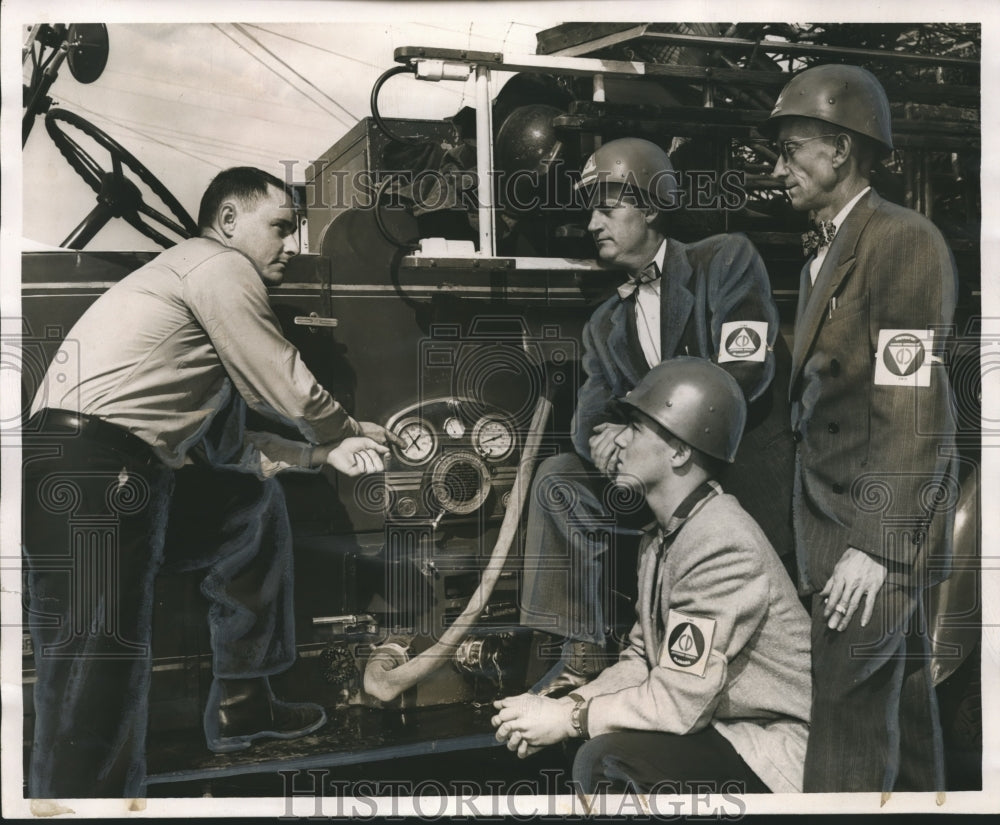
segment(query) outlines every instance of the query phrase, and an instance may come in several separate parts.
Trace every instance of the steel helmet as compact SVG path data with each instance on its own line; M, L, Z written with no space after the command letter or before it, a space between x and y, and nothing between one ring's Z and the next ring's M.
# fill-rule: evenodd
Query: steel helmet
M761 130L773 138L783 117L804 117L816 119L842 127L870 138L889 150L893 149L890 106L884 88L873 74L862 67L837 64L826 64L806 69L791 79L780 94L768 119Z
M547 175L552 164L561 152L562 146L553 124L553 119L565 113L561 109L545 104L530 104L515 108L506 118L498 131L495 143L495 155L497 166L509 176L521 171L537 172L541 176Z
M599 184L619 184L636 187L647 193L653 206L663 209L673 207L677 183L674 168L667 154L661 147L647 140L636 138L622 138L605 143L589 157L583 168L580 181L575 185L578 190L591 188Z
M640 411L692 447L712 457L733 463L746 423L746 403L738 383L725 369L705 359L682 356L662 362L651 369L621 402Z

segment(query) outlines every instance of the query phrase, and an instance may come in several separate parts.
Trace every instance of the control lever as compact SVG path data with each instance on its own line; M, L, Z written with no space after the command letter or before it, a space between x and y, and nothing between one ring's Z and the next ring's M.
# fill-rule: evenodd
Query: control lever
M447 511L446 509L442 508L436 516L433 521L431 525L432 532L436 532L441 521Z

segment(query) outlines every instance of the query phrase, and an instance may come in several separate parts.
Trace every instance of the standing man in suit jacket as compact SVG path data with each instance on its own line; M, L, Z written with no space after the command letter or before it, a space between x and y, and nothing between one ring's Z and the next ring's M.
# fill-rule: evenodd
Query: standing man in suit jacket
M715 361L733 375L751 406L747 438L726 483L763 527L776 548L791 542L790 515L792 450L782 386L776 399L769 390L776 371L775 342L779 342L777 313L763 261L743 235L718 235L687 245L666 237L665 223L676 204L676 176L666 152L649 141L627 138L605 143L585 164L579 186L591 198L592 214L589 225L601 263L628 273L629 280L593 313L583 332L585 382L579 392L573 426L574 451L549 458L538 469L532 492L525 543L521 624L539 630L539 646L558 653L530 677L537 693L554 695L579 686L595 676L605 665L605 626L601 596L603 558L613 545L615 517L621 517L637 527L651 520L639 496L615 493L609 482L618 454L616 438L626 427L613 400L632 390L652 367L676 356L687 355Z
M804 593L813 593L813 713L805 780L806 791L943 790L941 731L928 663L929 645L921 601L925 588L946 575L952 525L949 498L954 428L949 380L938 356L944 331L952 322L956 292L955 264L939 231L923 215L882 200L870 186L872 165L893 146L888 99L877 78L858 66L827 65L810 68L792 79L779 97L765 127L777 141L779 157L774 170L795 209L809 212L821 224L804 239L817 248L803 269L793 349L791 392L793 433L798 444L793 505L800 581Z

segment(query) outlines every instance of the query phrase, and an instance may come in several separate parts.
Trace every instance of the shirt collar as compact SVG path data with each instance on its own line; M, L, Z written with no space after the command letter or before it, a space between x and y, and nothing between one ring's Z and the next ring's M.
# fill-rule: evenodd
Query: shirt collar
M870 184L862 190L847 203L832 220L836 232L840 227L850 212L865 194L871 190Z
M657 266L659 272L662 278L664 270L664 264L666 255L667 247L666 239L664 239L658 249L653 259Z
M661 542L672 538L691 516L699 510L703 504L716 495L720 495L723 491L721 485L713 479L706 481L688 495L671 516L665 527L659 527L658 536Z
M656 293L660 293L660 285L664 272L664 267L667 249L667 244L666 239L664 239L651 262L656 264L660 278L654 281L642 284L640 288L644 287L650 289Z

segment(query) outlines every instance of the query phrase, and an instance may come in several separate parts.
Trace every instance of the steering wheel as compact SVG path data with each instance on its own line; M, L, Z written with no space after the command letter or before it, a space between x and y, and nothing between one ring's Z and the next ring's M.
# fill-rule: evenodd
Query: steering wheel
M162 182L130 153L102 130L79 115L63 109L52 109L45 116L46 130L63 156L96 194L98 203L79 226L59 245L73 249L81 249L113 218L123 218L138 231L165 248L172 246L175 242L152 226L146 218L186 239L199 234L196 223ZM112 171L107 173L59 124L60 120L70 124L91 138L111 154ZM125 175L123 167L127 167L169 208L176 221L145 203L138 187Z

